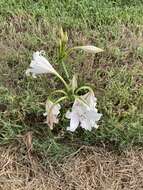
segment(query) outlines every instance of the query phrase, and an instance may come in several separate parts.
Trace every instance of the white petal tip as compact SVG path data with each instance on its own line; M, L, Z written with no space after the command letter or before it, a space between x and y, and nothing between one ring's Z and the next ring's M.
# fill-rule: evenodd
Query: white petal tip
M44 114L43 112L43 116L47 116L47 115L46 111Z
M25 73L27 75L25 76L30 76L30 69L27 69Z
M76 130L73 130L69 127L67 127L67 131L74 132Z
M38 77L34 74L32 74L33 79L34 78L36 78Z

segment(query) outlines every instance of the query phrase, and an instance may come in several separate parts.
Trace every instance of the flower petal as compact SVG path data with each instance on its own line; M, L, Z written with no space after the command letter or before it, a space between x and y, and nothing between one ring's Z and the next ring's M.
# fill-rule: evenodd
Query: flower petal
M71 113L70 127L69 127L66 129L72 132L74 132L75 131L79 124L79 118L77 114L75 113Z
M57 124L59 122L58 117L59 114L61 112L59 111L61 107L60 104L54 104L52 101L48 100L47 99L46 106L46 113L43 114L48 117L47 118L47 119L45 123L47 123L50 128L53 129L54 123Z
M82 119L81 122L81 127L85 129L86 130L87 130L91 131L92 127L90 124L90 122L85 118L86 119Z
M65 117L68 119L72 118L71 117L71 112L69 111L67 111Z
M91 110L86 113L86 114L89 119L89 120L93 120L92 119L96 121L99 121L102 115L102 114L96 112L96 111Z
M57 104L53 106L52 113L55 115L57 115L61 112L59 111L61 108L60 104Z
M46 73L50 73L54 74L58 73L56 71L46 58L43 56L41 51L36 51L38 52L33 53L33 60L31 61L30 66L26 71L26 75L29 75L31 72L33 76L40 74Z

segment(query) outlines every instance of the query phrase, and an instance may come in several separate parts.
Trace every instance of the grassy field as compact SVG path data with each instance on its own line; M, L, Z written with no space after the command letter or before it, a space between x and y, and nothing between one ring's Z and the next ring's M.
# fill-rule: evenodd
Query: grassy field
M112 189L142 189L142 178L139 174L141 170L141 153L137 151L119 155L122 149L136 147L141 148L143 144L143 45L143 0L137 0L66 0L0 0L0 135L1 153L0 176L4 176L0 181L0 188L7 190L13 188L12 190L25 189L23 184L26 184L26 188L46 189L45 185L51 185L51 189L88 189L107 190L109 186L110 180L114 183ZM58 68L56 64L56 49L59 29L61 26L68 32L69 40L69 46L92 44L105 50L102 54L92 55L79 54L75 61L75 54L69 61L69 68L74 72L80 73L80 82L91 83L98 101L98 109L103 115L99 129L88 132L79 129L73 134L66 132L62 129L68 125L66 121L59 124L54 131L52 137L47 125L43 124L44 119L43 114L46 110L44 105L51 88L55 88L58 83L50 76L43 76L37 79L27 78L25 75L25 71L29 65L33 52L37 50L46 50L49 61L54 64ZM92 173L92 180L85 176L76 182L76 176L85 174L86 170L92 171L91 164L98 165L99 170L96 174ZM102 149L104 145L112 153L103 152L98 154L98 150L88 151L86 147L86 152L78 149L84 146L90 148L96 145ZM50 168L47 178L52 181L45 181L35 174L35 164L33 167L33 162L40 166L40 175L45 177L45 171ZM101 166L99 162L105 155L107 156L107 160L102 161ZM75 176L71 173L73 164L76 171ZM82 170L76 170L77 164L81 164ZM65 177L65 181L62 181L60 177L62 173ZM9 179L7 187L3 184L5 180ZM84 179L88 183L84 187L82 186ZM53 165L59 169L53 172ZM27 148L31 148L32 153L27 152ZM94 184L96 180L96 187L92 187L90 183ZM116 156L111 150L117 151ZM136 170L136 179L133 174ZM59 165L56 163L64 163L64 165ZM122 169L123 164L127 170ZM126 176L126 181L121 180ZM116 173L113 172L116 165ZM96 176L102 174L101 178ZM74 156L75 160L68 160L73 158ZM130 160L133 164L129 165ZM95 157L91 156L96 153ZM102 173L103 169L106 173ZM108 177L109 170L111 172ZM32 178L31 182L28 178ZM53 181L56 177L57 181ZM15 184L13 180L17 180ZM11 176L12 171L14 175ZM30 160L34 157L33 161Z
M78 0L59 1L57 0L1 0L0 3L0 92L0 144L18 143L27 132L32 132L34 150L41 153L53 155L58 158L71 153L74 149L72 145L78 146L83 145L106 144L113 147L120 148L128 147L134 145L142 146L143 142L143 71L143 67L142 63L143 57L143 6L141 0L131 1L117 0L119 1L103 0ZM80 74L80 81L91 83L95 91L96 96L98 99L98 108L103 115L98 131L87 132L79 130L74 135L67 133L63 134L62 126L66 126L68 123L62 123L57 127L60 131L55 130L54 135L57 140L49 138L49 131L47 126L43 124L43 120L44 104L51 88L55 86L52 78L44 76L37 80L30 79L25 76L25 72L30 62L33 51L44 49L46 51L51 63L55 63L56 57L56 47L59 29L60 25L67 31L69 36L69 45L81 45L92 44L104 49L104 53L94 56L80 54L77 60L69 60L71 63L70 69ZM62 145L66 142L67 145Z

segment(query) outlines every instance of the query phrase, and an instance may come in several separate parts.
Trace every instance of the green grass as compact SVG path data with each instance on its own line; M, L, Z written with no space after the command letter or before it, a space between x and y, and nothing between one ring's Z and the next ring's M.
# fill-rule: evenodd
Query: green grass
M72 64L71 68L81 75L80 81L91 83L95 91L96 96L98 99L98 108L103 114L99 129L90 133L81 130L77 131L74 135L67 133L63 136L63 131L60 127L66 127L67 123L60 123L58 134L62 137L63 141L84 144L97 144L110 142L121 147L132 145L143 145L143 74L142 70L143 52L143 38L142 34L143 14L143 5L141 0L120 1L102 0L78 0L59 1L57 0L22 0L1 0L0 4L0 85L0 143L5 144L17 139L19 134L23 134L30 130L34 132L35 149L39 150L39 146L45 152L46 148L44 141L49 134L47 127L43 123L44 104L51 88L54 88L54 78L43 76L35 80L25 77L25 71L30 62L33 51L43 49L46 51L50 62L54 64L56 59L56 45L58 36L59 26L63 26L64 29L68 31L70 45L92 44L105 49L104 53L94 56L86 55L86 59L82 53L77 56L77 60L73 59L69 60ZM55 130L55 136L57 136L57 131ZM43 140L39 140L42 136Z

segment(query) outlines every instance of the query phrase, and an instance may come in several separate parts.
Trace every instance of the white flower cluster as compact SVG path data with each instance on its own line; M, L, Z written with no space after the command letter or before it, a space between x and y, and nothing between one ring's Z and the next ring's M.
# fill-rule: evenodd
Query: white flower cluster
M87 130L91 131L92 128L98 128L97 122L99 121L102 115L103 114L98 113L96 106L96 102L97 100L92 90L84 95L80 96L78 96L75 100L71 109L67 111L66 116L67 119L70 119L70 126L66 129L72 132L74 132L79 126L84 129ZM38 51L33 54L33 60L31 61L30 68L26 69L26 73L28 76L31 72L34 77L39 74L47 73L51 73L56 75L57 73L56 71L46 58L42 55L42 51ZM46 113L43 115L47 116L47 119L45 123L47 123L52 130L55 123L56 125L59 121L58 116L60 112L61 107L59 103L55 104L51 101L47 99L46 106ZM89 46L88 49L89 51ZM93 47L92 50L93 52Z
M98 113L97 109L96 108L96 99L93 92L89 92L82 96L81 96L75 100L74 104L73 104L71 112L69 110L66 114L66 116L69 120L70 118L70 125L67 129L73 132L75 131L78 126L79 126L87 130L91 131L92 128L98 128L97 122L98 122L102 115L103 114Z

